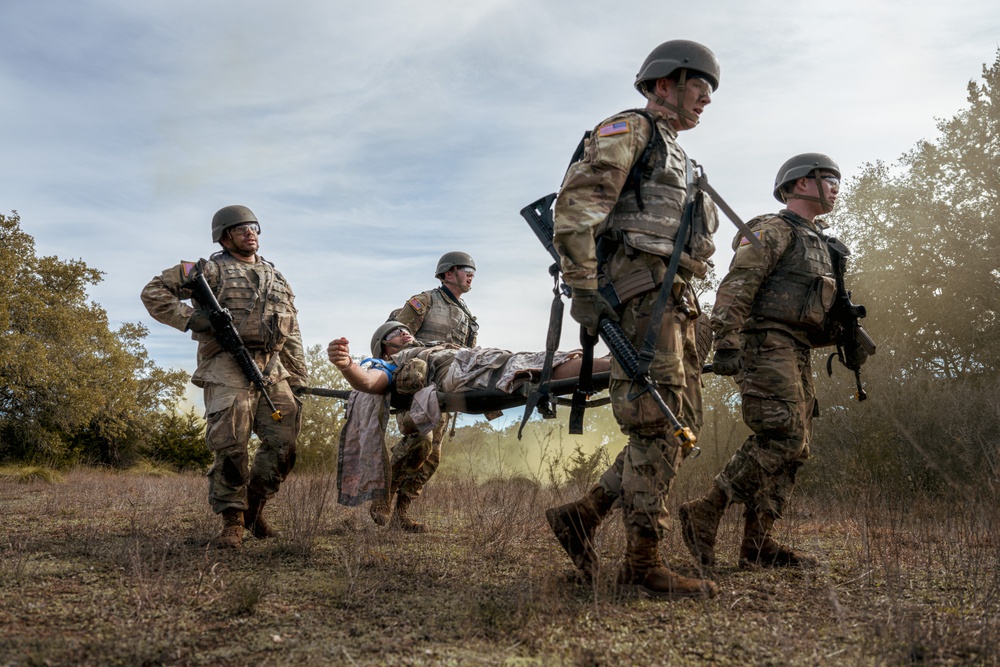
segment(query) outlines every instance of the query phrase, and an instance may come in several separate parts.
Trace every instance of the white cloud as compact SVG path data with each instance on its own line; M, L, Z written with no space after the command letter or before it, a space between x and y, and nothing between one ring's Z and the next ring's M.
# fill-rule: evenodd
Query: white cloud
M482 322L481 343L524 350L543 346L551 295L548 258L517 213L523 205L556 188L581 133L617 110L642 104L631 82L647 52L666 38L698 39L715 49L722 64L722 84L700 128L681 136L681 143L706 169L714 185L745 218L775 208L769 192L776 167L795 152L818 150L833 154L849 177L866 161L893 160L964 105L966 83L995 58L1000 19L991 2L842 2L834 5L763 2L643 3L628 7L596 2L506 0L356 3L291 2L131 3L93 0L50 7L42 3L6 3L0 17L9 30L0 62L3 162L0 168L0 205L18 211L41 252L82 259L108 276L92 293L115 322L140 320L150 326L149 350L162 364L192 368L195 347L185 337L150 320L137 298L143 283L169 264L210 254L209 223L214 210L237 201L251 206L263 222L262 253L284 271L296 290L306 343L317 344L343 334L366 345L372 328L407 297L434 285L433 266L442 252L458 248L473 253L480 270L467 301ZM722 227L716 264L727 266L730 228ZM568 325L563 345L576 344Z

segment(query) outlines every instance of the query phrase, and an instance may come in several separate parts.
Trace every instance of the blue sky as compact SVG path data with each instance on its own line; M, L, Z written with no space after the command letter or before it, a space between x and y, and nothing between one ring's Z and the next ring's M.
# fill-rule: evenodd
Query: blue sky
M517 213L522 206L555 189L582 133L613 113L645 102L631 87L636 72L651 48L668 39L695 39L714 49L722 64L721 86L698 129L681 134L681 143L744 220L777 207L770 194L774 173L787 156L817 150L837 158L848 178L866 162L894 160L964 105L967 83L995 58L1000 32L1000 12L994 2L716 2L600 3L589 0L502 0L402 2L113 1L35 2L12 0L0 5L5 44L0 59L0 146L0 211L18 210L40 253L80 259L106 273L91 296L105 307L113 324L135 320L149 325L148 349L161 365L193 370L195 345L185 335L152 321L137 298L143 284L165 267L213 253L209 221L217 208L237 202L251 207L262 221L261 252L284 272L295 289L305 343L313 346L344 334L364 349L372 330L410 295L434 286L433 267L443 251L466 250L480 268L467 302L481 321L480 344L518 350L543 348L551 293L547 256ZM724 272L732 230L723 222L716 263ZM572 347L576 337L567 325L563 347Z

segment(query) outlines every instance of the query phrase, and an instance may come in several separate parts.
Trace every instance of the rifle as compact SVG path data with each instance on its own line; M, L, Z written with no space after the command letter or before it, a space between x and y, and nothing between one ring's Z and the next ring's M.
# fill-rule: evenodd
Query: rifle
M863 361L859 363L851 363L857 349L863 349L867 357L876 353L877 345L859 321L867 315L865 306L852 303L851 292L846 289L845 278L847 258L851 253L847 246L834 237L827 237L826 241L833 263L836 282L837 294L829 315L837 329L836 341L837 351L829 356L827 360L828 375L832 375L832 363L834 356L846 367L854 372L856 383L856 396L859 402L866 400L867 395L863 388L860 371Z
M640 372L639 353L628 339L618 323L605 318L598 326L598 334L634 385L639 387L639 392L629 398L635 399L647 391L669 422L674 434L685 453L700 454L700 449L695 446L696 439L689 427L684 426L659 394L656 385L647 374ZM560 257L554 246L554 221L551 206L556 197L552 194L542 198L523 208L520 213L556 262L550 269L551 274L558 276ZM611 285L601 289L601 293L615 308L621 304ZM555 298L560 299L558 292L571 297L573 290L562 282ZM531 414L527 404L525 418ZM544 395L546 391L540 386L538 390ZM579 403L575 395L574 401Z
M221 307L202 272L198 270L188 275L188 280L181 286L191 290L194 299L208 309L210 320L216 340L225 351L231 354L248 380L260 391L272 412L271 417L276 422L282 421L282 413L275 406L266 391L268 383L246 347L234 325L232 315L228 309Z

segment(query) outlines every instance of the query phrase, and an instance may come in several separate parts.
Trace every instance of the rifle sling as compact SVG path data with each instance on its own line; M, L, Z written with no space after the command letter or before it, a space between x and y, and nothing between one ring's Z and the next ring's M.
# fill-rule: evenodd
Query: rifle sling
M558 347L561 333L564 310L564 306L559 288L559 280L557 271L553 290L554 296L550 311L550 317L546 340L546 353L538 384L531 392L527 398L525 405L525 409L518 432L518 439L520 440L525 426L537 405L544 417L551 418L556 416L549 403L549 383L551 378L554 355Z
M699 176L698 183L699 188L709 194L712 199L740 231L745 239L758 250L763 250L764 245L710 184L706 176L703 174Z
M589 396L594 393L593 374L594 348L598 337L589 335L584 327L581 327L580 332L581 343L583 352L581 367L578 382L572 397L568 430L569 434L578 435L583 433L583 422Z

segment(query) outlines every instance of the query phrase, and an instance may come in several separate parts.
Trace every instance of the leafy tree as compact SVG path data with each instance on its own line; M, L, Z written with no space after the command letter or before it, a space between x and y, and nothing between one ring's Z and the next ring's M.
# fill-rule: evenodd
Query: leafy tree
M909 372L925 370L940 378L956 378L980 371L992 373L1000 359L1000 269L997 260L1000 244L997 221L1000 208L1000 61L1000 51L992 67L983 67L983 81L968 83L968 107L950 119L939 121L940 139L920 142L892 168L880 162L868 164L839 202L833 220L840 236L853 248L852 281L870 309L870 328L885 337L892 336L886 351L898 356L898 366Z
M143 449L143 455L159 463L166 464L182 470L202 470L212 463L213 457L205 442L205 421L192 410L185 413L170 411L162 411L156 414L155 423L155 435Z
M80 261L36 256L33 238L20 228L20 217L14 212L9 216L0 215L0 376L0 459L64 462L82 458L109 464L126 465L134 459L151 429L156 412L178 401L187 378L183 372L161 370L149 358L141 343L147 332L141 325L126 323L116 330L110 329L104 309L87 299L86 288L100 281L102 273Z
M337 399L313 396L303 396L302 427L297 442L297 467L301 469L331 469L336 468L339 437L345 415L346 401ZM310 376L310 384L315 387L348 390L352 389L335 366L329 362L325 351L321 346L317 345L306 349L306 361Z
M842 382L818 383L825 419L818 421L816 440L825 444L821 470L827 480L852 478L909 492L915 489L966 492L967 484L994 484L1000 464L995 442L1000 429L1000 401L995 397L1000 353L1000 232L997 228L1000 195L1000 50L992 66L983 66L983 78L968 85L968 107L938 124L939 138L921 141L895 164L869 163L844 191L831 218L838 236L854 249L849 271L856 301L866 304L870 316L864 322L881 347L865 368L872 401L852 406L850 373L841 371Z

